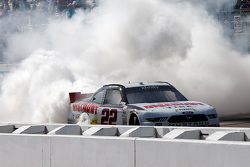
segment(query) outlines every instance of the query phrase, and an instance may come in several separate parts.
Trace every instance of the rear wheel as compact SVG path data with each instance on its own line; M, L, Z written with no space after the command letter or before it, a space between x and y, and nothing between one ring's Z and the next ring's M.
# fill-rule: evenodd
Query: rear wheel
M84 125L90 124L90 118L88 114L86 113L82 113L79 118L77 124Z
M137 118L136 114L131 114L129 121L129 125L140 125L140 123L138 117Z

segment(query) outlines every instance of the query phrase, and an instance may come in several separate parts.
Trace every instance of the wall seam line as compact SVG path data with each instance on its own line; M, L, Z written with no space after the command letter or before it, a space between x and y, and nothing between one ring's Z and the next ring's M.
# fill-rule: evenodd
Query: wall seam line
M51 136L49 136L49 141L50 149L48 150L50 150L49 154L50 156L49 161L50 167L51 167L51 155L52 157L51 150L51 146L52 148L51 141Z
M134 167L136 167L136 142L137 138L135 138L134 141Z

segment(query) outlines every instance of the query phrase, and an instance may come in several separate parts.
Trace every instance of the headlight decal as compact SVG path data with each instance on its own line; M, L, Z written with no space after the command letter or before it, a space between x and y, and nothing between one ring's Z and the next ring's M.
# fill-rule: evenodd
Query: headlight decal
M213 119L217 118L217 114L211 114L207 115L209 119Z

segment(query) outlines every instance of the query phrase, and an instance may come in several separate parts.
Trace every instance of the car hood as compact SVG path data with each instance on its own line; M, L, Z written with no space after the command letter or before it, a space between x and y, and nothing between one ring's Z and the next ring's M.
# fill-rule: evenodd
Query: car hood
M194 101L178 101L176 102L170 102L152 103L140 103L129 105L130 107L134 107L133 106L138 109L141 109L142 111L159 112L193 112L193 113L197 112L201 111L200 112L214 109L215 108L205 103Z

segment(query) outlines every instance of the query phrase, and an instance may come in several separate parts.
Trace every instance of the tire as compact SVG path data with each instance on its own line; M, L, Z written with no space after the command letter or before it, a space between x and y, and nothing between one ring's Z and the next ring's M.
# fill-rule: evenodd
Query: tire
M86 113L82 113L79 118L77 124L82 125L86 125L90 124L90 118L88 114Z
M138 118L136 114L131 114L129 121L129 125L140 125L139 119Z

